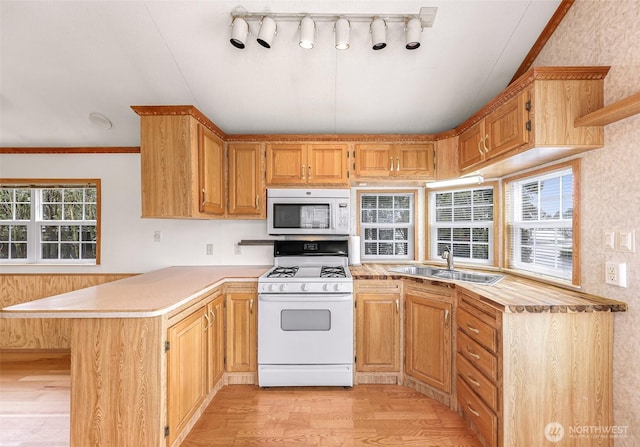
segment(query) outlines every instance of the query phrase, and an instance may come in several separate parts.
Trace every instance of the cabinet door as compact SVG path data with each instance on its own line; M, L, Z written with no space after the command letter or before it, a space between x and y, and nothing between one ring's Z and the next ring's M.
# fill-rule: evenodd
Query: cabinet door
M400 294L383 294L359 293L356 297L357 301L356 370L362 372L396 372L400 370L400 316L399 312L400 300Z
M228 145L229 181L229 189L228 212L232 215L254 215L259 216L264 215L265 208L264 199L264 189L263 185L261 147L259 143L232 143Z
M452 307L450 303L418 296L408 293L405 297L406 302L405 367L406 373L443 392L450 392L451 386L451 364L452 360L451 345L451 317Z
M461 170L472 166L484 160L484 149L483 144L485 137L484 118L459 136L459 161Z
M431 179L435 177L434 166L434 143L422 143L420 144L398 144L394 146L395 160L395 173L396 177L401 177L427 179Z
M224 175L224 149L222 141L212 132L200 124L198 131L198 152L200 199L200 212L208 214L224 214L225 208Z
M306 153L304 144L293 143L295 144L271 144L267 145L266 154L267 161L266 172L266 180L268 185L293 185L306 183L307 179Z
M530 132L527 128L528 114L527 100L529 96L528 92L523 92L497 109L485 118L485 129L487 136L487 140L484 144L488 149L486 156L488 158L498 155L509 150L514 149L528 142Z
M207 393L209 393L222 376L224 369L224 297L221 295L207 305L208 324L207 333Z
M312 184L347 184L348 180L347 173L348 169L347 158L347 144L311 144L307 146L307 183Z
M355 177L389 177L393 175L394 163L391 144L357 144L355 148Z
M168 339L170 346L168 353L168 391L167 395L168 405L169 443L170 445L193 415L195 411L204 398L206 391L206 338L205 334L206 322L204 315L207 308L201 308L168 329Z
M226 308L227 336L226 345L227 371L232 372L253 372L257 371L257 336L256 332L257 322L257 299L255 293L231 293L226 295Z

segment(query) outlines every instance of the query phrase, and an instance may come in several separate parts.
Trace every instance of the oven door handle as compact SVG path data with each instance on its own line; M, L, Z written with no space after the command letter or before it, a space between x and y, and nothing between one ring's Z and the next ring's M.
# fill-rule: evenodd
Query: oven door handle
M321 302L338 302L353 301L353 294L260 294L258 298L260 302L284 302L288 303L295 302L312 302L316 303Z

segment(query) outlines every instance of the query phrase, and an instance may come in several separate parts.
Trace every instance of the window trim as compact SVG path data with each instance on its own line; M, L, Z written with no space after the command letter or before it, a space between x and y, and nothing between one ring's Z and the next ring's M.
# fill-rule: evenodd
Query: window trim
M508 272L542 281L564 285L570 285L579 288L581 284L580 239L580 225L581 169L580 158L565 162L546 166L542 168L519 173L502 179L502 221L503 235L502 248L503 270ZM509 235L508 214L507 209L508 192L511 183L531 177L541 176L565 169L571 169L573 174L573 212L572 222L573 244L573 258L571 279L564 279L526 270L510 268L508 264L511 241Z
M428 189L425 193L425 237L424 246L425 260L428 262L440 262L440 260L431 257L431 216L429 208L430 203L429 194L446 191L456 191L492 187L494 196L492 229L493 247L493 260L489 263L475 263L460 261L460 264L478 268L489 267L494 267L496 268L500 266L500 254L499 247L500 235L498 230L499 214L503 212L499 207L500 200L499 193L499 181L489 181L476 185L466 185ZM443 259L442 263L447 263Z
M399 262L414 262L419 259L418 232L418 190L411 188L409 189L358 189L356 195L357 205L356 234L361 236L361 247L364 246L364 239L362 234L361 221L362 210L361 207L361 198L362 194L402 194L413 195L413 255L412 259L398 259L388 258L388 261ZM362 262L387 262L381 259L374 260L364 259L363 260L361 255Z
M0 178L0 186L7 187L29 187L34 188L59 187L70 185L86 185L88 184L95 185L96 191L96 254L95 263L72 262L68 263L59 261L55 262L49 262L45 261L32 263L26 262L8 262L3 264L8 265L32 265L36 266L49 265L81 266L84 265L101 265L101 200L102 196L101 189L101 179L92 178L76 179L51 179L31 178L27 179L21 178Z

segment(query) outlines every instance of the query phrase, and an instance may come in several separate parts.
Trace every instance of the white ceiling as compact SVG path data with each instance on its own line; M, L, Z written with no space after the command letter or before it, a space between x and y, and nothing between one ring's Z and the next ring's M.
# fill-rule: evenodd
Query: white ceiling
M179 0L157 1L0 1L0 147L69 146L139 146L139 119L129 105L193 104L227 133L434 133L452 128L462 122L506 86L561 1L557 0L323 1L197 1ZM389 23L387 48L377 51L371 50L368 23L352 23L350 50L336 51L331 23L318 23L314 50L302 50L297 44L297 23L281 22L271 50L256 44L257 25L252 22L248 45L243 51L229 45L231 10L240 6L251 12L271 11L276 13L417 14L422 6L438 7L433 27L423 30L421 48L411 51L405 50L402 25ZM111 130L98 129L87 118L92 111L107 115L114 124Z

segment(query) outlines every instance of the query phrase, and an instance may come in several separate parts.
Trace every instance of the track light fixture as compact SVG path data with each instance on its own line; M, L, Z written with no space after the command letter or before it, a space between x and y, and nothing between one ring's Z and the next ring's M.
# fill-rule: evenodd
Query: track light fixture
M232 24L232 29L230 43L235 47L240 49L244 49L249 30L248 22L244 18L240 17L234 17Z
M419 48L421 44L421 34L423 29L422 24L419 19L415 18L411 18L407 23L405 28L406 38L406 49L413 50Z
M343 17L341 17L336 20L334 28L335 34L335 48L340 50L344 50L350 47L349 41L350 27L350 22Z
M277 31L277 27L276 23L273 18L266 16L262 19L260 30L257 38L257 42L261 45L266 48L271 48L271 45Z
M265 48L271 48L275 36L278 30L277 22L299 22L299 44L301 48L310 49L314 48L316 31L318 22L331 22L334 26L336 49L346 49L350 47L349 41L351 28L355 23L362 22L369 23L370 29L372 50L380 50L387 46L387 29L390 24L403 24L406 38L405 48L411 50L419 48L421 44L421 36L423 29L432 27L438 7L423 7L418 14L333 14L327 13L319 14L277 13L265 12L259 13L247 12L241 8L236 8L232 14L231 37L230 41L233 46L240 49L244 49L249 31L249 22L259 22L259 32L256 41Z
M301 19L299 27L300 33L299 46L306 49L312 49L314 45L315 31L316 27L315 23L311 17L306 16Z
M379 50L384 48L387 46L386 39L386 34L387 26L385 21L379 17L375 17L371 23L370 28L372 43L372 50Z

